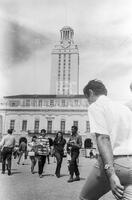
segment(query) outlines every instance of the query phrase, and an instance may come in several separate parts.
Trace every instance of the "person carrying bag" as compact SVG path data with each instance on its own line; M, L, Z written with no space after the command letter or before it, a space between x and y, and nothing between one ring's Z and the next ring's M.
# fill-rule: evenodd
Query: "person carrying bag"
M30 157L31 163L31 173L34 174L34 168L37 162L37 140L36 142L37 137L35 135L34 137L33 135L32 140L28 145L28 156Z

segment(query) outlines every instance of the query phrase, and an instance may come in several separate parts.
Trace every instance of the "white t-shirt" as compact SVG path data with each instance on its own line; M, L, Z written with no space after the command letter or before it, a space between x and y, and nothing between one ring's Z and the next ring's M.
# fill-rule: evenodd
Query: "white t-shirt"
M7 147L11 147L12 149L15 145L15 137L12 135L8 134L3 137L1 143L0 141L0 146Z
M90 129L91 133L96 133L109 135L111 140L111 143L113 151L113 155L132 155L132 113L128 107L117 102L115 102L111 100L106 96L105 95L101 95L97 100L97 101L90 105L88 109L88 112L90 124Z

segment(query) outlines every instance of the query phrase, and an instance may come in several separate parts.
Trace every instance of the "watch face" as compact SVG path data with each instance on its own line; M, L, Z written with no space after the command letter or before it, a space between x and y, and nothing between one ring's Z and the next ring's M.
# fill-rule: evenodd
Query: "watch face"
M62 46L65 48L69 47L70 46L70 42L65 40L62 42Z

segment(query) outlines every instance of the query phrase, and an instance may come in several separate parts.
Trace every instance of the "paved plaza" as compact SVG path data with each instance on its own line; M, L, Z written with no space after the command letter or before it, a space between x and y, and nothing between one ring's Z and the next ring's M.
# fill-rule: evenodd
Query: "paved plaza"
M65 157L64 159L61 172L62 176L60 178L56 178L54 174L56 163L54 163L54 158L50 157L50 164L46 164L44 169L44 173L42 178L39 178L37 172L37 166L36 164L35 170L35 174L31 174L30 169L30 160L28 159L26 160L25 165L18 165L16 164L17 160L13 160L12 167L12 174L13 175L9 176L6 174L4 175L0 173L0 198L2 200L76 200L80 199L78 197L81 189L84 184L86 178L88 173L90 173L91 166L94 164L95 160L96 159L92 159L81 157L80 156L79 167L81 175L81 180L77 182L69 183L67 183L69 176L68 177L67 161ZM114 200L113 196L112 196L111 192L101 198L101 200ZM0 171L1 173L1 162L0 164Z

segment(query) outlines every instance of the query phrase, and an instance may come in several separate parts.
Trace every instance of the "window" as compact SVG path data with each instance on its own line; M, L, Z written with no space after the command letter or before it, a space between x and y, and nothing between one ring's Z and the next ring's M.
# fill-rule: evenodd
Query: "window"
M14 107L18 106L19 105L19 101L9 101L9 106Z
M14 131L15 125L15 120L10 120L10 129L13 129Z
M38 100L34 99L32 101L32 106L35 107L37 106L37 101Z
M73 126L77 126L78 128L78 121L73 121Z
M60 130L64 133L65 133L65 121L63 120L62 119L61 124Z
M47 122L47 133L52 133L52 122L53 121L49 120Z
M30 106L30 100L28 98L26 101L26 106Z
M54 106L54 100L52 98L50 101L50 106Z
M86 132L90 132L90 125L89 121L86 121Z
M35 132L39 132L39 120L35 120L34 126L34 130Z
M23 107L26 106L26 101L24 100L23 99L22 104Z
M42 102L41 98L38 102L38 106L41 107L42 107Z
M75 106L78 106L78 100L76 98L75 100L74 103L75 101Z
M27 120L23 120L22 123L22 131L26 131L27 129Z
M14 107L16 106L15 102L12 102L11 106Z
M45 102L45 106L49 106L49 100L46 100Z
M65 99L62 99L62 105L64 108L65 104ZM65 91L63 88L63 93ZM64 86L63 85L63 87L64 87Z

